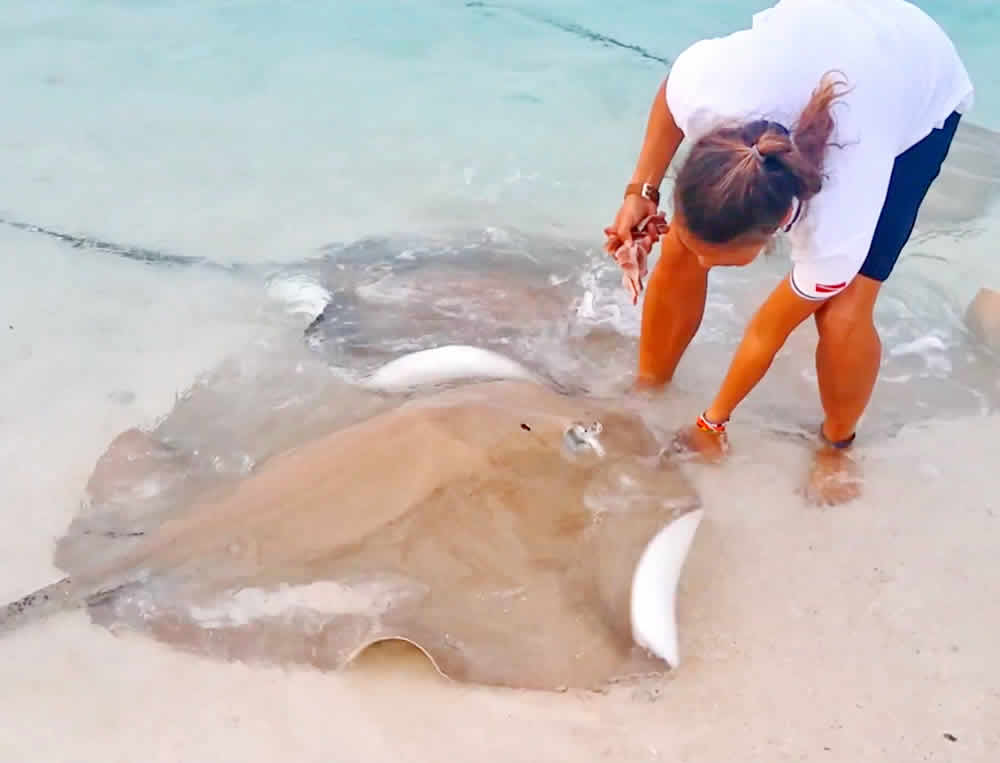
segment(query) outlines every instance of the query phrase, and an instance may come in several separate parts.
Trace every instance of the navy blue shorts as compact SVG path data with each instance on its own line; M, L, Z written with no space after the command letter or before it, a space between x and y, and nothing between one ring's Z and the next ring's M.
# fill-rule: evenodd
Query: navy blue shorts
M936 128L928 135L896 158L886 196L867 256L859 272L866 277L882 282L888 278L912 232L921 205L927 192L939 173L942 165L947 156L961 116L958 112L953 112L941 128Z

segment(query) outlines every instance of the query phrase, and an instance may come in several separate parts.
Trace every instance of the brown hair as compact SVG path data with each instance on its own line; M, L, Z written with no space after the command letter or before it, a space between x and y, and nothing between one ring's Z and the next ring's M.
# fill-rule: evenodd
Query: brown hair
M724 243L743 238L767 238L776 231L796 197L804 203L822 189L824 157L835 125L830 110L834 101L842 95L836 88L845 82L834 80L828 72L822 79L791 131L779 123L762 119L735 126L722 126L705 135L696 142L677 177L674 190L675 205L683 217L685 226L701 240L712 243Z

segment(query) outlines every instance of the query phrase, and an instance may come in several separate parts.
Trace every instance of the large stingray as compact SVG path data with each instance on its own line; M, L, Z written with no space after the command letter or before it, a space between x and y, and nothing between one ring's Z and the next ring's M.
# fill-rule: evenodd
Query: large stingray
M80 605L108 628L129 627L176 646L217 657L339 669L376 641L399 639L418 645L443 675L462 681L535 689L600 688L621 678L661 672L679 663L673 595L702 513L694 493L637 414L619 405L558 393L502 358L466 348L443 348L392 363L369 380L369 386L399 389L406 378L435 383L469 375L490 378L424 393L266 459L245 477L224 486L175 492L176 505L152 518L99 511L156 484L169 496L170 475L184 472L192 456L137 430L119 435L99 461L87 487L94 506L58 543L56 561L69 577L0 610L0 629L17 627L40 615Z

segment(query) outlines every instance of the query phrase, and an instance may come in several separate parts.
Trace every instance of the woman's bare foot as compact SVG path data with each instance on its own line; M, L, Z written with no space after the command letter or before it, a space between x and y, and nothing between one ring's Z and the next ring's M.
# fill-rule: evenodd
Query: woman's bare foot
M858 497L861 492L861 484L860 471L856 463L844 449L839 449L823 444L816 450L807 482L802 492L809 503L819 506L832 506L846 503Z

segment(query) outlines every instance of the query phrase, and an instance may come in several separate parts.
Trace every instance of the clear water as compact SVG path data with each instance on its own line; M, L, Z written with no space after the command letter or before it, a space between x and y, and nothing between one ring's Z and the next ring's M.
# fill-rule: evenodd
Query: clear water
M589 0L504 2L347 0L41 0L0 6L0 70L5 73L0 142L0 218L72 236L62 241L31 229L0 225L0 497L4 505L30 508L14 517L0 510L0 552L14 572L0 578L0 599L51 581L51 543L70 520L94 461L117 431L158 422L195 380L232 360L236 373L206 378L208 393L218 396L214 420L189 420L177 436L213 446L224 468L237 473L250 455L296 438L288 419L269 445L254 441L285 406L305 428L313 405L325 404L319 424L339 419L323 375L331 365L350 379L399 352L458 339L503 349L560 380L606 392L618 388L631 374L639 317L598 248L638 149L650 100L674 56L698 38L738 29L769 2L636 0L622 8ZM993 411L999 396L997 358L973 343L961 323L965 306L980 286L1000 287L995 195L1000 183L1000 74L994 62L1000 7L994 0L918 1L952 34L978 87L976 109L967 119L979 127L982 153L955 157L878 309L887 354L866 431L879 444L906 423ZM677 394L664 404L663 427L678 426L715 389L747 318L786 266L779 255L742 272L714 274L706 322L680 369ZM741 437L814 428L820 416L812 366L813 331L799 331L744 408ZM331 299L352 319L320 326L304 346L301 333ZM969 456L987 462L996 444L973 433ZM484 289L455 302L455 288L472 273ZM525 265L490 270L489 256ZM439 270L413 267L436 254Z
M297 260L324 244L381 232L486 224L568 232L593 240L612 213L637 149L651 95L667 69L651 55L668 61L699 36L730 32L768 3L727 1L691 4L639 1L617 11L589 1L471 3L461 0L344 2L129 2L45 0L29 4L6 4L0 19L0 64L5 72L5 112L0 129L0 210L12 217L132 244L225 261ZM975 122L1000 128L1000 86L988 53L1000 11L989 1L953 3L924 3L955 35L981 92ZM641 49L645 53L593 39L596 34Z
M455 340L498 346L569 384L611 391L631 373L640 311L629 304L599 246L638 148L652 94L677 53L697 38L735 30L766 2L631 3L622 11L583 1L525 2L79 2L51 1L5 6L0 13L0 66L8 74L0 134L0 219L22 225L0 229L0 291L9 326L3 343L6 397L11 402L71 379L88 379L102 404L117 401L103 420L139 424L162 414L165 389L182 390L245 341L298 342L301 332L331 299L338 311L312 339L319 358L351 377L400 352ZM884 435L910 419L991 410L997 395L993 356L971 342L962 324L963 309L980 286L997 286L1000 270L991 245L997 226L993 201L1000 184L1000 85L989 55L1000 21L996 3L922 3L953 34L979 89L963 150L957 148L878 310L887 350L871 427ZM715 273L706 322L680 372L677 389L699 399L716 384L749 314L786 266L780 255L744 271ZM801 330L744 409L749 420L815 420L811 328ZM4 420L15 428L34 426L29 407L13 405ZM457 270L420 268L450 258ZM68 409L84 401L50 393ZM113 350L116 367L99 358Z

